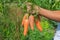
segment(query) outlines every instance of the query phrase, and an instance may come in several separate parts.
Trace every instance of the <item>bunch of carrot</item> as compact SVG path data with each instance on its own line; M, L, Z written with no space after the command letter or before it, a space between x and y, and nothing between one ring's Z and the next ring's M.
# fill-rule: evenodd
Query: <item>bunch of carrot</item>
M39 18L35 19L35 16L31 14L32 15L26 14L25 14L22 21L22 25L24 26L24 33L23 31L24 36L26 36L28 31L28 26L30 26L31 30L34 30L34 23L35 23L38 30L42 32L42 26L41 26Z

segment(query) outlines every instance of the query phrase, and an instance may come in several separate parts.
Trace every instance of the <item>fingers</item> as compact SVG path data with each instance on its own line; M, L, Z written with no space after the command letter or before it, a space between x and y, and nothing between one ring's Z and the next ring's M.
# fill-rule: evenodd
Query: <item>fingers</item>
M31 4L33 3L28 2L25 3L27 7L27 12L32 14L37 13L38 13L39 7L39 6ZM33 6L33 10L32 8Z
M34 4L34 9L37 13L39 9L39 6L35 5Z
M27 10L28 13L31 9L31 7L32 3L28 2L26 2Z

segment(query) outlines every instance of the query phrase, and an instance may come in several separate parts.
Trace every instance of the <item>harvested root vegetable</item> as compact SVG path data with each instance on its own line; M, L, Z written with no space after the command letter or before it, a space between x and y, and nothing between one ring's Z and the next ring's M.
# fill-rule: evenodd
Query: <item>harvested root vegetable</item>
M36 25L38 29L38 30L42 32L42 30L43 30L39 20L36 20Z
M35 16L31 15L29 17L29 23L32 30L34 30L34 17Z
M26 19L24 19L24 25L23 23L24 27L24 32L23 33L25 37L27 35L29 23L28 14L26 16Z
M22 21L22 25L24 25L24 20L27 19L28 14L25 14Z
M28 31L28 28L29 22L26 18L24 25L24 33L23 31L24 36L26 36Z

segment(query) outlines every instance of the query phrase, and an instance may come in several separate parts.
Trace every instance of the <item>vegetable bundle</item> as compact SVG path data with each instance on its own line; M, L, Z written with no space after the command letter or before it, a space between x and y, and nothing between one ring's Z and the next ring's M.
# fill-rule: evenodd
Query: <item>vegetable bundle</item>
M27 8L27 12L24 16L22 22L22 26L24 26L24 33L23 31L24 36L26 36L28 31L28 27L29 25L32 31L34 30L34 23L35 23L38 30L42 32L42 28L40 22L40 16L39 18L40 15L36 12L35 11L32 4L30 3L26 3Z
M38 30L42 32L42 27L40 23L40 21L37 14L37 16L30 14L32 15L30 15L26 13L23 18L22 23L22 24L24 27L24 33L23 31L24 36L26 36L28 31L28 27L29 25L32 31L34 30L34 23L35 23Z

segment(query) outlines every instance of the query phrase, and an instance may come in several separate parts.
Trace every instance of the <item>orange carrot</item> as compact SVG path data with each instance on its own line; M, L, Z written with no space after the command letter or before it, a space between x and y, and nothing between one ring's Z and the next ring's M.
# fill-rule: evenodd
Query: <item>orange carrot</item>
M38 29L42 32L42 30L43 30L39 20L36 20L36 25Z
M31 15L29 17L29 23L32 30L34 30L34 17L35 16Z
M27 18L27 14L25 14L22 21L22 25L24 25L24 20Z
M24 24L24 33L23 31L24 36L26 36L28 31L28 27L29 23L28 19L23 20L25 21Z

